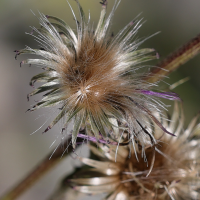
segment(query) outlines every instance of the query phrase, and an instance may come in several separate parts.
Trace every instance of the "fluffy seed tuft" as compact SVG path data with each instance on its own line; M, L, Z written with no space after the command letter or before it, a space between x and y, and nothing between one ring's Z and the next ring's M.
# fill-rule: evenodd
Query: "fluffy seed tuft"
M144 67L140 64L158 57L158 55L153 48L138 49L139 45L145 40L133 40L141 25L141 20L133 20L114 36L109 33L110 23L114 13L120 1L116 0L111 12L106 19L106 12L107 0L101 2L102 8L99 21L95 30L90 24L90 19L86 21L84 12L78 1L76 0L79 9L80 21L78 21L72 10L77 27L76 33L62 20L56 17L47 15L40 14L39 20L41 27L40 29L32 28L37 36L32 35L43 46L39 49L33 49L29 47L16 52L16 56L22 54L34 54L41 57L36 59L28 59L21 62L20 65L28 64L39 66L45 71L31 78L30 85L33 86L35 82L44 82L44 84L31 92L27 98L40 93L46 92L43 98L28 111L33 111L43 107L50 107L56 105L62 105L60 113L43 132L46 132L54 126L57 122L63 118L65 119L64 128L70 121L74 120L74 124L72 136L72 143L75 148L76 142L76 138L79 137L79 131L84 129L87 135L96 137L97 141L103 137L104 141L111 138L119 143L121 136L125 134L124 141L133 141L138 146L139 142L142 147L155 145L157 142L152 133L153 128L152 124L156 124L165 132L170 134L156 118L152 113L156 111L160 112L166 106L156 98L164 98L172 100L180 99L173 93L162 93L151 90L157 88L157 83L152 84L145 81L145 76L151 76L150 74L141 73L140 69Z

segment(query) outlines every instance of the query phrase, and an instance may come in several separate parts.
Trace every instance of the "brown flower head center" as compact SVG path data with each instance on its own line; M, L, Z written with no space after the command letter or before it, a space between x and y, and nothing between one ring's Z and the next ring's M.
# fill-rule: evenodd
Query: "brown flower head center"
M140 157L139 162L136 160L135 155L132 155L131 158L127 158L127 160L124 166L123 172L121 176L122 182L123 183L126 190L129 194L130 196L145 195L149 194L149 199L157 199L159 200L161 195L165 193L166 191L164 187L165 185L169 185L172 181L180 181L180 179L174 175L177 168L168 160L162 155L157 152L155 154L156 158L154 164L153 169L148 177L146 177L150 169L151 161L152 161L153 149L149 148L145 150L145 154L146 158L145 159ZM171 156L173 156L172 151L169 150L169 146L166 144L161 144L163 145L159 147L159 150ZM146 160L147 162L144 161Z
M103 103L112 99L118 99L118 94L123 90L122 85L123 87L124 80L120 76L120 72L116 68L118 61L117 51L117 47L109 48L109 41L96 41L93 33L84 32L83 38L76 51L72 49L70 54L66 56L66 59L62 65L58 67L59 73L61 77L63 85L63 90L67 98L73 97L76 102L86 104L91 106Z
M83 96L86 96L89 91L86 87L82 86L81 85L80 91Z

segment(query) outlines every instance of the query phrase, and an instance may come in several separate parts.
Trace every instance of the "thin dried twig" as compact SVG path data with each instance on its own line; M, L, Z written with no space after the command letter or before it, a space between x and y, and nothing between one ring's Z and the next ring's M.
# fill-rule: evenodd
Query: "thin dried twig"
M153 75L146 78L148 82L152 82L152 83L160 80L161 79L162 79L173 71L177 69L180 65L182 65L191 59L195 56L200 52L200 33L198 36L194 38L186 44L171 54L165 59L157 65L157 68L154 68L151 72L152 74Z
M67 146L71 141L71 137L68 137L65 142L61 144L60 145L54 153L53 152L52 152L35 167L26 177L9 191L3 196L0 199L1 200L13 200L17 198L22 194L28 189L43 176L51 169L57 164L61 162L65 156L69 155L73 150L72 145L70 145L69 144L67 153L64 154L64 156L62 156L63 154L63 146ZM81 142L83 140L81 139L77 139L77 142ZM51 158L51 159L48 158L52 157Z

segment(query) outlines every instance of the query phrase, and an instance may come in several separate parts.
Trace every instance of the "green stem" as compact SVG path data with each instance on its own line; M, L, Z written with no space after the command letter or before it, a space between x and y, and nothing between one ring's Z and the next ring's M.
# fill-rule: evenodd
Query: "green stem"
M162 79L180 66L187 62L187 61L191 59L195 56L200 52L200 35L198 35L198 36L194 38L186 44L171 54L165 59L157 65L157 68L154 68L151 72L151 76L149 77L147 77L147 81L150 82L156 82Z

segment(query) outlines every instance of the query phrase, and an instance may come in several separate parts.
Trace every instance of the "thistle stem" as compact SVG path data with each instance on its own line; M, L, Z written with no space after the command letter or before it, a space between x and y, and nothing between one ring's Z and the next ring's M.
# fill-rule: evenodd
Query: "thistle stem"
M158 62L157 68L154 68L151 72L151 76L147 77L147 81L152 83L160 80L161 79L162 79L170 73L175 70L180 66L187 62L187 61L191 59L195 56L200 52L200 34L194 38L184 45L174 52L168 56L164 60L159 63Z
M26 177L9 191L3 196L0 199L1 200L13 200L17 198L21 195L27 190L51 169L57 164L61 162L63 159L66 156L73 151L72 145L69 145L68 148L68 152L64 154L65 156L61 156L63 155L63 146L67 146L71 141L71 137L68 137L64 143L60 144L56 151L54 153L52 152L39 163ZM78 142L81 142L81 139L77 139ZM51 160L50 158L51 156Z

